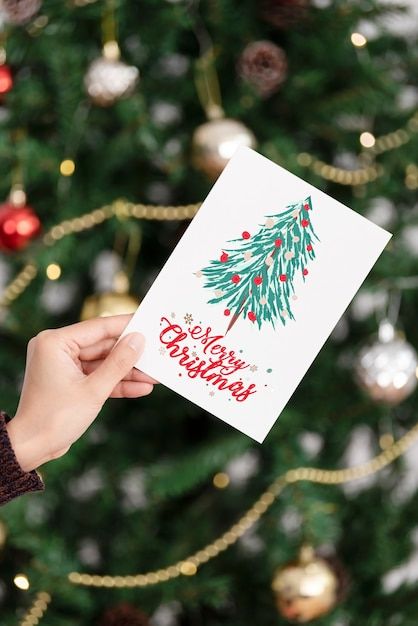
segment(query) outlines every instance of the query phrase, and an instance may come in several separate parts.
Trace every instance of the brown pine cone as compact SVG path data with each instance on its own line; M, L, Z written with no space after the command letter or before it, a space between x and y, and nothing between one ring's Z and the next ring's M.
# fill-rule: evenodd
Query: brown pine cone
M38 11L42 4L42 0L2 0L1 5L8 22L18 25L23 24L30 20Z
M251 84L259 93L263 97L267 97L274 93L285 80L287 76L287 58L285 52L275 44L269 41L262 40L250 43L246 46L241 55L238 62L238 72L242 78Z
M309 0L263 0L261 7L261 15L265 21L280 29L285 29L297 24L307 18L309 4Z
M124 602L109 608L105 611L100 620L97 626L149 626L150 624L148 617L143 613L137 609L134 605Z

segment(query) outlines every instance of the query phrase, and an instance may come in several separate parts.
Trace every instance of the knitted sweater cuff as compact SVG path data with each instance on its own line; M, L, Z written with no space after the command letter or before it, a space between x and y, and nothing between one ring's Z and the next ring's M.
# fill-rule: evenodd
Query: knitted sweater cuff
M29 492L40 491L44 490L45 486L39 474L34 470L27 472L23 471L17 460L10 441L6 425L11 419L6 413L0 410L0 505L5 504L14 498Z

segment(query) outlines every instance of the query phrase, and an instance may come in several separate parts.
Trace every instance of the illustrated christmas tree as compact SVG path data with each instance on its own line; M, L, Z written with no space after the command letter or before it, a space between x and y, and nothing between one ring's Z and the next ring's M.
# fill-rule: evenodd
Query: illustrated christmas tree
M292 302L298 298L295 292L295 281L299 274L304 282L309 273L308 265L315 257L314 242L319 240L314 230L311 219L312 211L312 203L310 195L304 200L287 206L284 212L266 217L266 221L255 235L244 230L240 238L230 241L235 246L222 251L219 258L211 261L210 265L201 271L205 278L205 287L214 291L214 297L209 300L210 304L225 303L224 315L231 318L226 333L231 329L241 315L261 327L264 322L270 322L274 328L279 319L284 326L289 319L295 319L292 310Z

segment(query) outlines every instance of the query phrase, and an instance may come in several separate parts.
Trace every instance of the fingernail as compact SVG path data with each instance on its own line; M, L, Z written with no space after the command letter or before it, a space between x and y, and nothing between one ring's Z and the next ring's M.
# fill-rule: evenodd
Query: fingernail
M143 348L144 342L144 338L142 334L138 333L133 333L129 335L128 345L135 351L138 352Z

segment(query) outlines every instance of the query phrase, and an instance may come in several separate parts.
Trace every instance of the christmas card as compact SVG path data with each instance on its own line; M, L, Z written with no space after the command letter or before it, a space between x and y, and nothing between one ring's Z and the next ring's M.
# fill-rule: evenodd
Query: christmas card
M136 366L197 405L261 443L287 403L317 354L391 237L390 234L319 190L249 148L240 148L229 162L123 333L139 331L146 336L146 348Z

